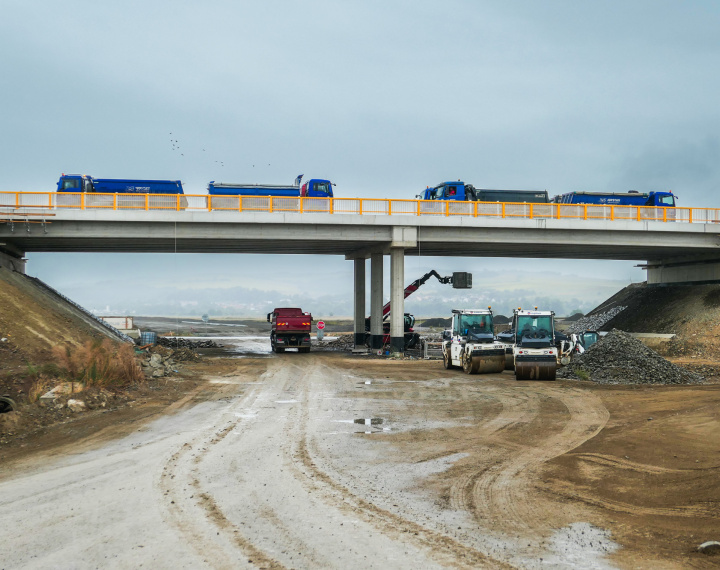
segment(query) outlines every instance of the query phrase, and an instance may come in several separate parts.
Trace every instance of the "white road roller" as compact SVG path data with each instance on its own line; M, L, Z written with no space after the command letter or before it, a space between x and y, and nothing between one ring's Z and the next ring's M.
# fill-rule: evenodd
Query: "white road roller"
M496 341L494 336L493 315L492 311L489 307L482 310L453 310L452 323L451 329L444 332L443 339L443 360L445 368L461 367L467 374L488 373L498 373L503 371L505 367L505 345Z

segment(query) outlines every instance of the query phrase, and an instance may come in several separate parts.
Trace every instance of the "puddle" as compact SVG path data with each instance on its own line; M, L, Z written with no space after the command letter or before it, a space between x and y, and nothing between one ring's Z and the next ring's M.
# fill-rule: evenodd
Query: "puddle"
M298 403L298 400L278 400L274 403L283 404Z
M355 425L356 424L371 425L380 425L384 423L384 419L380 418L360 418L354 420Z

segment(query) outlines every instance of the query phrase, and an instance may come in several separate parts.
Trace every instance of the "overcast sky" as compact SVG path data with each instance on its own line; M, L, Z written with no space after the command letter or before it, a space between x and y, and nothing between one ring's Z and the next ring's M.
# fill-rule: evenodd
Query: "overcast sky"
M229 1L3 1L0 22L1 191L52 191L61 172L107 177L182 179L187 193L204 193L208 181L285 183L299 175L332 179L337 197L413 198L425 186L459 178L480 187L547 189L551 195L574 190L623 191L674 190L681 206L720 207L720 114L718 110L720 55L720 3L713 1L477 1L249 2ZM104 256L114 269L99 276L97 255L30 254L28 270L83 302L95 297L100 281L109 298L132 282L218 288L211 276L221 274L235 286L286 289L288 283L310 290L321 274L323 286L351 297L351 263L338 258L231 256L185 256L181 265L170 256ZM406 270L407 282L438 265L454 270L514 271L520 279L531 277L543 297L553 294L553 283L543 277L548 261L428 259ZM584 295L602 301L591 282L597 274L623 285L644 277L630 262L556 261Z

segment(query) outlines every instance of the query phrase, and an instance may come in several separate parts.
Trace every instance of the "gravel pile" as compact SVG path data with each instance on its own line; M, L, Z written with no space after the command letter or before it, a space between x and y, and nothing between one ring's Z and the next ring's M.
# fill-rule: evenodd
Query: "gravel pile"
M588 315L579 319L571 325L565 330L566 334L577 333L588 330L593 331L598 331L602 326L613 318L619 313L627 307L624 306L617 306L605 312L592 315Z
M574 356L570 364L557 372L559 377L587 379L602 384L690 384L701 383L704 378L697 374L674 365L627 333L614 328L609 334L603 337L583 354Z
M223 346L211 340L193 340L175 337L161 337L157 337L157 345L174 349L183 348L195 349L200 348L219 348Z

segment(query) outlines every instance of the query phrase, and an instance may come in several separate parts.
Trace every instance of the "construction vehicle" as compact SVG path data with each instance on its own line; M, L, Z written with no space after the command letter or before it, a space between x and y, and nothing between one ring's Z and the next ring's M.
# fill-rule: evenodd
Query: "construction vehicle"
M297 348L300 353L310 353L311 341L310 337L312 321L312 315L308 312L304 312L299 308L275 308L272 312L267 315L267 321L272 325L270 337L272 351L278 353L283 353L286 348Z
M428 187L417 197L423 200L443 200L466 201L495 202L520 203L547 203L551 201L546 190L505 190L476 188L470 184L465 184L462 180L454 181L444 182L434 187Z
M465 272L455 272L450 276L443 277L434 270L431 270L420 278L415 280L404 289L404 298L408 297L428 281L433 275L442 284L451 284L454 289L467 289L472 288L472 274ZM404 325L405 349L412 348L417 345L420 337L413 329L415 322L415 317L409 313L404 313ZM387 319L389 318L391 310L391 303L389 302L384 305L382 310L383 332L383 345L390 344L390 324ZM370 347L370 336L371 318L366 316L365 325L366 334L365 339L365 344Z
M519 308L514 311L513 317L514 345L513 351L515 375L516 380L555 380L559 352L555 344L554 311L523 310Z
M332 184L329 180L321 179L311 179L301 186L302 174L297 177L292 185L273 185L257 184L223 183L212 181L207 185L208 194L212 196L264 196L287 197L310 197L333 198Z
M485 310L453 310L451 329L443 333L443 362L446 369L461 367L467 374L488 373L499 373L505 369L505 346L496 340L494 335L493 314L490 306Z
M128 179L104 179L96 178L86 175L70 175L62 174L57 184L57 192L79 193L120 194L184 194L181 180L150 180Z
M573 343L575 353L581 354L583 353L599 340L599 333L596 331L584 331L572 334L571 336Z
M559 195L554 197L553 201L557 203L568 204L606 205L660 207L675 207L676 198L671 191L669 192L656 191L644 193L636 191L630 191L623 193L579 192L572 192Z

